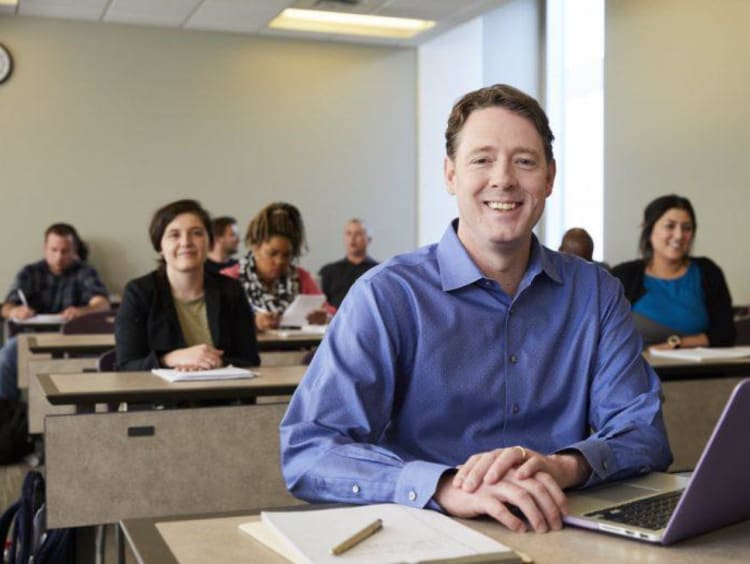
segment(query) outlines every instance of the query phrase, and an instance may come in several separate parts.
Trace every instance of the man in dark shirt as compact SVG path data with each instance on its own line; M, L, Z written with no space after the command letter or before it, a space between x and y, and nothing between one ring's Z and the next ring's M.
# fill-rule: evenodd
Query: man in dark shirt
M212 220L212 227L214 235L214 242L208 254L208 257L205 262L205 270L210 272L217 273L226 268L236 265L238 261L231 257L238 252L239 238L236 218L229 216L221 216Z
M75 231L68 224L54 224L45 231L44 259L26 266L17 274L1 310L3 319L28 319L39 313L61 314L67 321L90 312L109 309L106 289L94 268L79 260ZM10 338L0 350L0 397L14 399L18 397L17 380L17 347L15 338Z
M328 303L337 308L339 307L349 289L360 276L378 263L367 255L367 247L371 240L364 224L361 220L355 218L348 221L344 231L344 240L346 252L346 257L336 262L323 266L319 272L323 292L326 296Z

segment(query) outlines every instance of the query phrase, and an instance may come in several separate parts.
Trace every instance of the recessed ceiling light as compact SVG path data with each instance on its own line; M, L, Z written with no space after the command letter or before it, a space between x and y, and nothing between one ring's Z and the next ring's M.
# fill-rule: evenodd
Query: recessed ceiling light
M435 25L435 21L404 18L366 15L327 11L293 9L286 9L267 25L271 28L299 31L398 38L408 39L431 28Z

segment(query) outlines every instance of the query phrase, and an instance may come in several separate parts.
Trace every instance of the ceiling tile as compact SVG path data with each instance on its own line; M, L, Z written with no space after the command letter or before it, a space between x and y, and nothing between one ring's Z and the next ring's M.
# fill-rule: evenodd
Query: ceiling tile
M266 0L262 2L242 0L205 0L192 15L185 24L185 28L194 29L217 30L253 33L265 28L266 24L292 3L292 0Z
M19 4L19 8L18 12L20 15L64 18L84 20L100 20L109 0L21 0Z
M104 22L139 23L152 25L181 26L201 2L201 0L112 0L104 16Z

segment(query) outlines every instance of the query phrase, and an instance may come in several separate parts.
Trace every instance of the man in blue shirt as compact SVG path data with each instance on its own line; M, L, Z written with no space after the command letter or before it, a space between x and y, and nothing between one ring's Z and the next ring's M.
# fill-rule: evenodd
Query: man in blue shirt
M437 509L462 518L487 514L515 531L527 529L518 511L536 532L559 528L566 509L564 489L666 468L672 460L661 416L658 378L641 357L641 342L633 326L620 284L597 265L543 248L531 231L541 217L556 174L548 118L535 100L507 85L497 85L466 94L453 108L446 133L445 177L449 193L456 196L459 212L439 243L395 258L361 276L334 319L281 424L282 471L290 491L303 499L352 503L392 502Z

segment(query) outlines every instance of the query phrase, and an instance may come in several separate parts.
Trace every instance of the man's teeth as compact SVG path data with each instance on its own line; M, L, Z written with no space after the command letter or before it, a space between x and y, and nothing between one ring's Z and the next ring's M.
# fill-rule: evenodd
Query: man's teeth
M519 205L514 202L488 202L487 205L492 209L505 211L509 211L514 209Z

